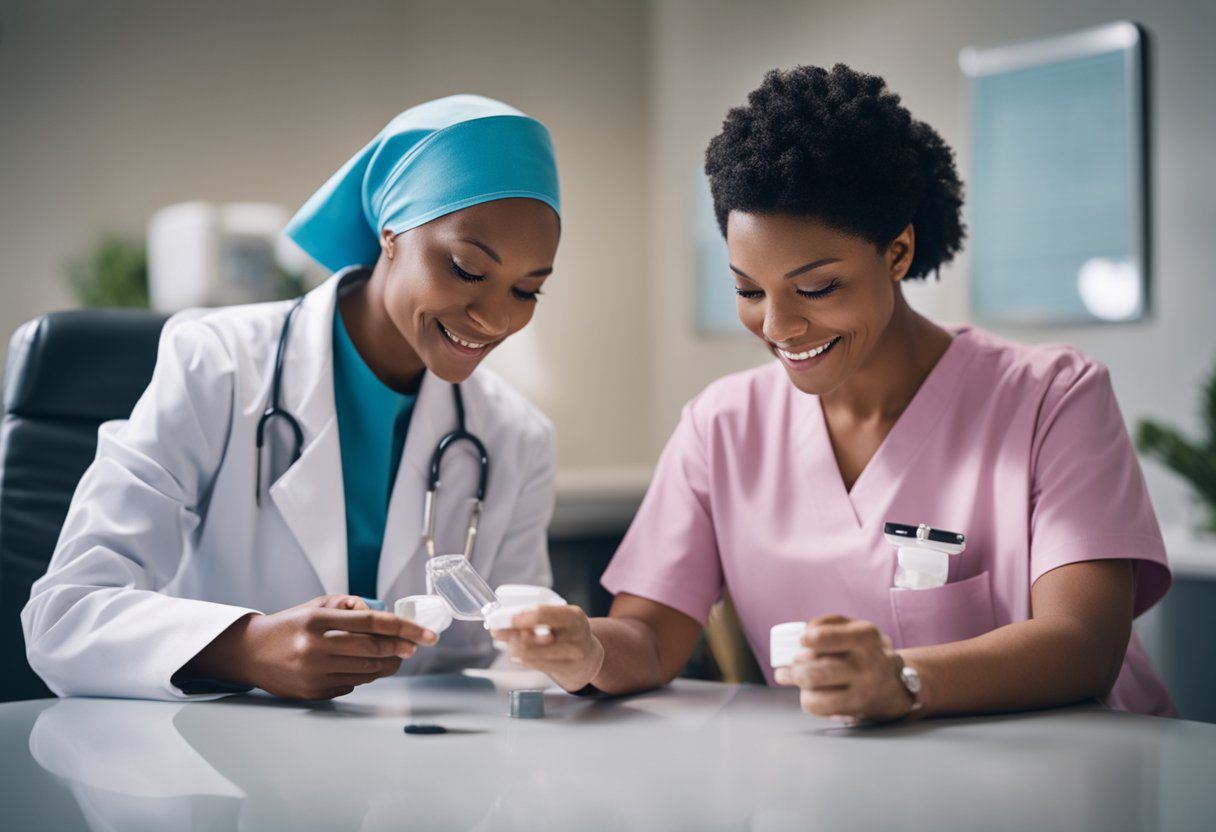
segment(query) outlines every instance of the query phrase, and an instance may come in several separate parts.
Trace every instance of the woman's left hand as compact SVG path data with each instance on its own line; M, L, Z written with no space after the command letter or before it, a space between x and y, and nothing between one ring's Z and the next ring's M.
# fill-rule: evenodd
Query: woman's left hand
M777 669L775 676L778 685L797 685L801 690L801 707L805 712L851 724L862 721L884 722L903 718L913 711L914 701L898 677L901 665L889 638L870 622L835 615L820 617L809 621L801 638L803 647L791 665Z

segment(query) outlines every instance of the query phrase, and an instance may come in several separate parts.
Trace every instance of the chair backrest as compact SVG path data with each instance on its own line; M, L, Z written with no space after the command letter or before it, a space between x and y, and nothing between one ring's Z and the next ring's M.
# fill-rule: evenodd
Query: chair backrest
M20 326L10 341L3 382L4 415L0 431L0 702L51 695L40 679L28 667L19 615L28 599L32 583L45 572L76 486L95 454L98 428L103 421L126 418L149 382L156 358L159 335L167 316L151 312L122 310L52 312Z

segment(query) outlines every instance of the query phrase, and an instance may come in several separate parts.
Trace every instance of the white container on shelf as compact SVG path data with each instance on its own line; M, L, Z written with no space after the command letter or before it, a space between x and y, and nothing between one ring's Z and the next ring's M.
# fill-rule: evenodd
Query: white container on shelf
M282 294L278 269L297 274L311 271L307 256L281 233L290 216L283 206L267 203L234 203L220 204L197 201L169 205L155 213L149 223L147 235L149 292L152 308L169 313L192 307L211 307L275 300Z

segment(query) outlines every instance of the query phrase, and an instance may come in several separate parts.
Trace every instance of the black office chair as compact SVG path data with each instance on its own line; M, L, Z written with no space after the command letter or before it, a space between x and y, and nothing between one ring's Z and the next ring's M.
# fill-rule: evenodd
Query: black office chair
M78 481L95 455L98 426L105 420L126 418L151 378L160 333L167 316L151 312L123 310L53 312L21 325L10 341L3 382L4 417L0 427L0 702L52 695L27 664L19 615L28 599L32 583L45 572Z

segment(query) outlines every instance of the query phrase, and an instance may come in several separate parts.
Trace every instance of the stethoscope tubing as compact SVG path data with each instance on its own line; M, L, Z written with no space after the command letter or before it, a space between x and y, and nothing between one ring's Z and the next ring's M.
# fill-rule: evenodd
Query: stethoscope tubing
M452 389L457 421L457 428L440 438L432 454L428 476L428 485L425 497L423 541L429 557L436 554L434 541L436 496L440 485L443 458L450 447L461 441L471 443L478 457L479 471L476 492L466 529L465 557L470 559L476 537L482 506L487 491L490 465L489 454L483 442L466 428L466 416L462 392L459 383L452 383ZM255 501L260 506L263 487L262 461L264 450L266 427L277 418L287 425L292 434L292 464L299 460L303 450L304 436L301 425L292 413L282 406L280 401L286 350L292 322L304 300L303 296L294 302L287 314L280 332L272 376L270 400L256 427L256 464Z

